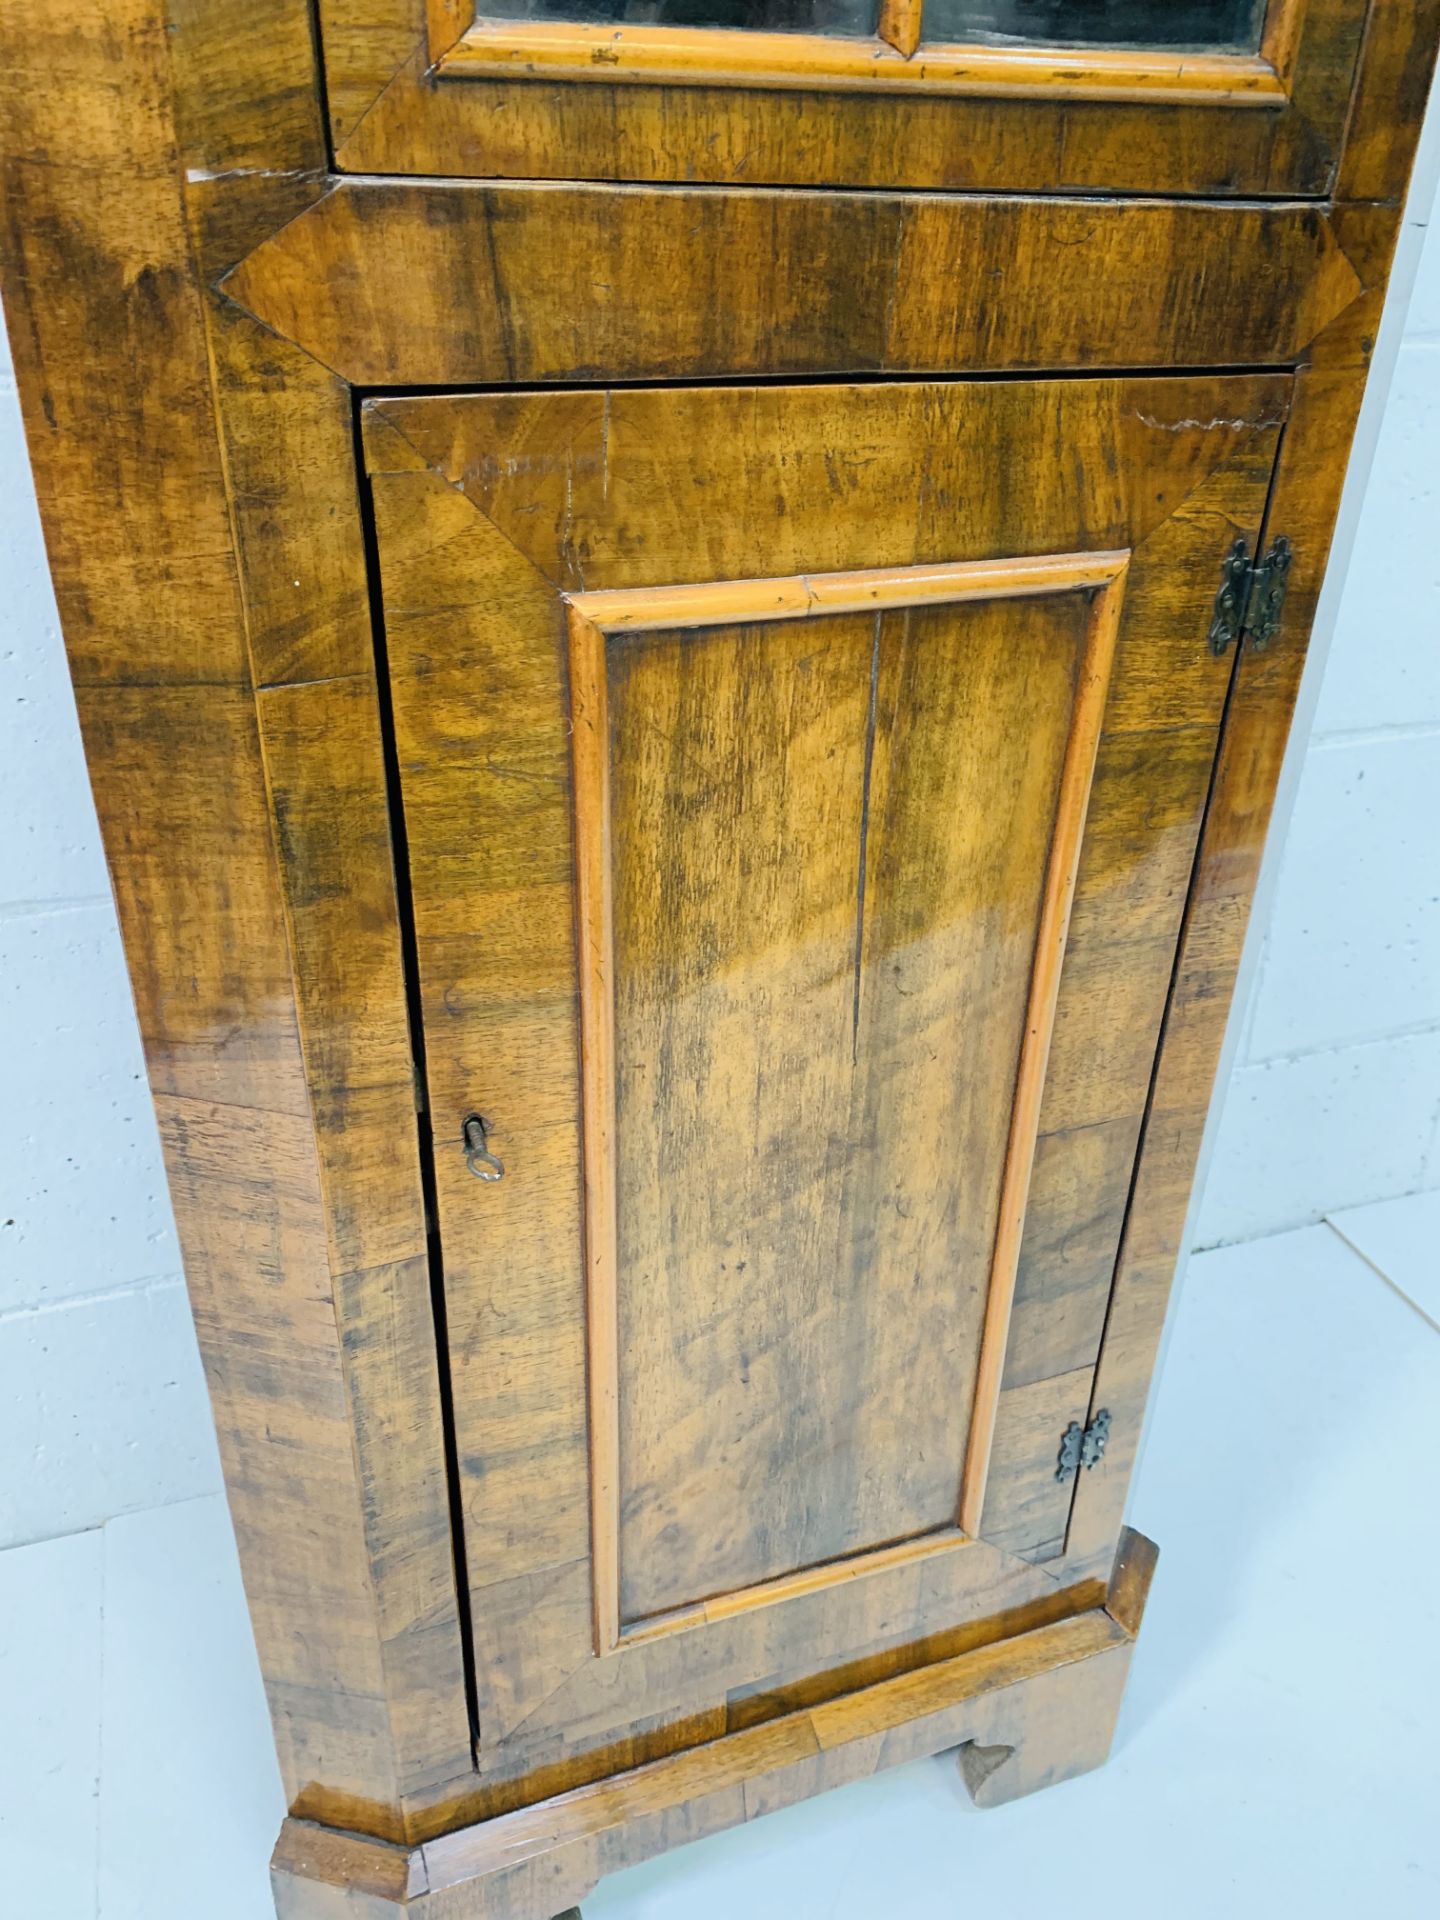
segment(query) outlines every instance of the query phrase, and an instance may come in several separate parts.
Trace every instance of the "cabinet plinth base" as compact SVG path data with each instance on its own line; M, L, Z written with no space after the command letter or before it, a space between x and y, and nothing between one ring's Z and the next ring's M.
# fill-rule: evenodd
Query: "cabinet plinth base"
M977 1805L989 1807L1093 1768L1106 1758L1157 1554L1150 1541L1128 1529L1122 1539L1104 1606L920 1669L408 1849L295 1819L285 1821L271 1866L279 1920L553 1920L591 1892L603 1876L681 1844L890 1766L955 1748L963 1778Z

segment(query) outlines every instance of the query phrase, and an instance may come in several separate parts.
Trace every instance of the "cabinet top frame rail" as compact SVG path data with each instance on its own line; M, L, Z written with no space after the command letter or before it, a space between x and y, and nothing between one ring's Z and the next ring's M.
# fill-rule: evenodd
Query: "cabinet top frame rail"
M337 163L344 171L435 175L1047 191L1323 196L1333 185L1369 13L1365 0L1270 0L1256 49L1179 50L925 41L921 0L882 0L874 33L862 36L654 24L493 18L469 0L330 0L322 10L322 41Z

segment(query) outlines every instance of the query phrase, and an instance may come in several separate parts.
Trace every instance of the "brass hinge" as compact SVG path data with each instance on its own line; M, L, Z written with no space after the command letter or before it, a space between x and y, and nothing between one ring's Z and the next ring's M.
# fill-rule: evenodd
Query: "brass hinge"
M1293 554L1289 539L1280 535L1260 562L1251 563L1246 540L1237 539L1223 563L1221 582L1215 600L1209 639L1211 653L1223 657L1231 644L1247 638L1253 651L1265 651L1278 631Z
M1062 1434L1055 1477L1057 1481L1064 1482L1075 1476L1081 1468L1092 1469L1103 1456L1110 1429L1111 1417L1108 1409L1099 1409L1088 1426L1083 1428L1073 1420Z

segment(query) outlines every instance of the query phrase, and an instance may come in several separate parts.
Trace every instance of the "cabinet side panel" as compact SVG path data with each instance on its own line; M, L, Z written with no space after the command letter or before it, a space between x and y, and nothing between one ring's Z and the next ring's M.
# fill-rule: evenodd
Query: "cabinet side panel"
M395 1755L291 971L212 398L202 310L179 198L166 20L152 0L35 9L7 0L0 12L6 299L38 488L93 782L119 907L287 1794L386 1832L398 1829Z
M1353 247L1378 285L1320 341L1299 376L1267 513L1265 540L1286 534L1296 551L1280 631L1270 649L1259 654L1247 643L1239 661L1185 918L1176 972L1091 1403L1111 1410L1114 1442L1095 1471L1080 1476L1071 1520L1070 1553L1076 1561L1100 1564L1113 1550L1133 1469L1177 1262L1185 1252L1182 1235L1274 799L1333 533L1380 310L1396 224L1388 214L1378 231L1367 209L1339 216L1343 227L1355 224Z
M428 1830L472 1760L413 1070L352 402L344 381L213 293L213 282L246 250L323 192L327 155L307 0L167 0L185 212L201 279L215 399L292 962L295 1002L316 1150L338 1330L400 1793L412 1832Z
M1340 201L1378 200L1398 207L1404 196L1440 47L1440 0L1372 0L1360 71L1356 83L1336 190Z

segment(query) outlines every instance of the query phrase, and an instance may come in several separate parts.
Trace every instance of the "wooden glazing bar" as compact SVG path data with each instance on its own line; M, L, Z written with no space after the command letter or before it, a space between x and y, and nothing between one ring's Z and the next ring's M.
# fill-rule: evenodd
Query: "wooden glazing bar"
M447 78L537 77L609 84L626 81L687 86L880 92L938 92L957 96L1216 105L1263 109L1284 106L1286 91L1273 66L1263 56L1191 53L1175 54L1087 49L1078 54L1039 48L932 44L913 54L885 40L676 27L617 27L612 24L478 20L445 56L439 72Z
M921 31L923 0L881 0L878 24L879 38L908 59L914 52L919 43Z

